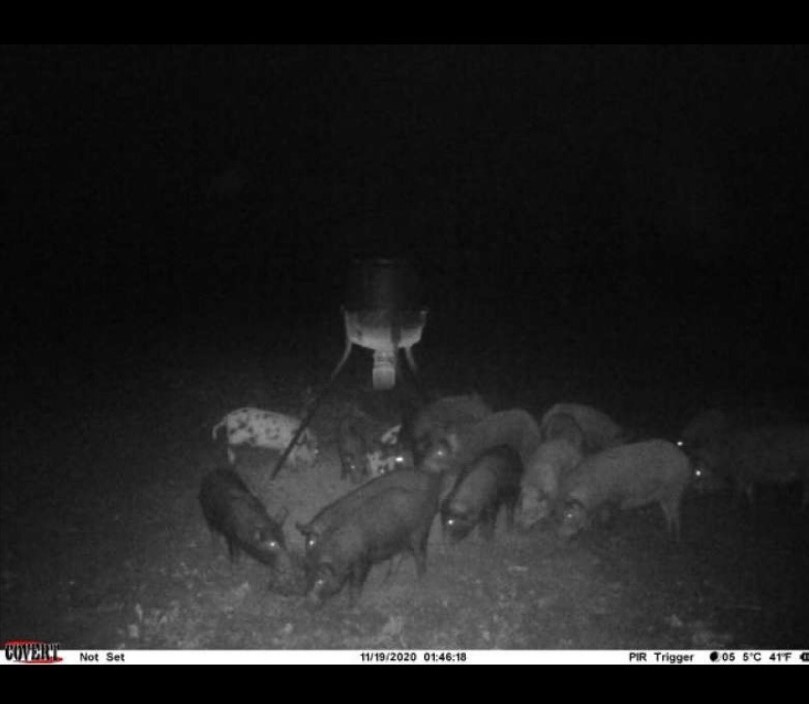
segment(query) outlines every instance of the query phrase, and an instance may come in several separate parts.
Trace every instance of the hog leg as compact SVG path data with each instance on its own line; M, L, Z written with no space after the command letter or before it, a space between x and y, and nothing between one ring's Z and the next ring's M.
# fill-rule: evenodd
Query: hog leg
M349 603L352 607L356 605L369 572L370 568L370 562L365 558L361 558L356 562L351 571L349 585Z
M479 534L482 539L486 541L491 541L494 536L497 513L496 509L487 509L481 517L479 527Z

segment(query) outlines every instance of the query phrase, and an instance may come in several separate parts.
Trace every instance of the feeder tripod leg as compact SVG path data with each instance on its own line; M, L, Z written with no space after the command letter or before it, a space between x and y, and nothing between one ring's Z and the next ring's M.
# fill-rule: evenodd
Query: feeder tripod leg
M279 459L272 473L271 478L274 479L281 470L300 437L312 420L322 401L331 389L336 379L348 360L352 349L352 341L347 337L345 350L341 359L338 363L324 389L317 397L299 426L290 442Z
M413 354L412 347L405 347L404 350L405 356L412 372L414 377L418 377L418 372L416 363Z
M422 383L414 357L412 347L406 347L404 350L404 354L411 372L414 385L419 396L422 402L426 402L426 396L423 388Z

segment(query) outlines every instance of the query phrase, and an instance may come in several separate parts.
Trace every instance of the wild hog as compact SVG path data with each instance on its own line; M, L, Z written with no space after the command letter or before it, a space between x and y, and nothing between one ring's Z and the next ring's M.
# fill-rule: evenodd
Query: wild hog
M300 419L280 413L251 407L244 407L228 413L212 429L212 439L217 440L219 434L223 429L226 434L228 463L233 466L236 460L236 447L250 447L283 452L289 444L301 423ZM316 463L319 452L317 435L308 428L301 435L290 456L293 463L310 468Z
M401 423L387 429L372 440L367 451L366 455L371 477L376 477L395 470L405 468L412 469L414 465L411 451L404 438Z
M519 454L523 465L529 460L541 442L539 427L531 414L521 409L512 409L490 414L484 419L473 424L450 431L427 452L418 466L421 470L431 472L444 472L464 467L485 452L497 446L506 445Z
M724 409L714 408L702 411L696 414L683 429L678 444L688 452L697 451L721 441L728 433L747 430L764 426L778 426L794 424L796 421L793 414L784 409L773 406L750 405Z
M432 522L438 508L437 478L426 475L430 479L429 483L415 490L394 486L368 496L353 508L352 512L322 538L307 557L309 573L309 600L320 605L325 598L337 594L348 580L350 604L354 604L359 596L370 569L376 563L390 559L407 550L414 555L418 577L426 572L427 542Z
M370 476L375 477L400 469L413 468L412 460L406 452L397 447L393 447L380 444L374 444L370 450L365 454Z
M733 485L738 500L745 496L752 507L756 486L798 483L802 485L801 507L809 507L809 425L797 424L768 426L730 431L720 439L695 451L694 462L708 473L712 473Z
M368 498L380 493L394 488L417 492L429 492L439 485L438 476L406 469L400 469L385 474L362 485L323 508L307 523L297 523L296 526L305 538L307 555L311 553L321 540L325 536L349 519Z
M730 430L731 421L726 413L719 409L710 409L699 412L684 428L677 444L688 451L696 450L719 440L724 434Z
M559 437L542 443L529 460L522 476L518 512L518 524L526 530L538 522L555 514L560 492L560 485L567 476L583 459L584 455L580 446L564 437Z
M285 570L290 564L281 523L271 518L260 500L252 494L237 473L231 469L219 468L203 477L199 498L204 517L212 533L218 532L225 538L231 562L238 558L241 549L255 559L274 568Z
M573 403L558 403L551 408L543 415L540 425L543 440L552 439L550 432L557 420L555 416L562 414L572 417L581 429L584 437L584 450L589 453L594 452L626 442L626 434L624 429L603 412L590 406Z
M341 479L350 479L353 483L359 483L370 474L367 459L367 443L355 420L352 416L345 416L340 422L338 430L338 447L341 466Z
M551 415L546 419L542 428L541 433L543 443L545 443L559 439L565 440L568 445L572 445L582 452L585 450L585 437L584 432L579 424L573 416L567 413L559 412Z
M568 538L589 527L593 517L604 508L615 506L622 510L658 503L663 511L669 532L679 541L680 531L680 508L682 496L691 478L691 466L689 458L674 444L665 440L655 439L607 449L584 459L564 480L562 490L563 510L559 532L560 537Z
M502 505L506 509L509 528L513 527L515 507L519 494L519 484L523 469L522 462L518 453L510 447L500 446L486 451L464 469L459 476L454 487L441 506L442 524L445 532L454 540L463 539L476 525L480 526L480 536L487 540L492 540L499 511Z
M473 424L491 414L492 410L477 393L472 395L454 396L441 398L412 413L411 417L405 420L403 430L410 440L415 461L418 465L426 452L438 441L446 437L448 433Z

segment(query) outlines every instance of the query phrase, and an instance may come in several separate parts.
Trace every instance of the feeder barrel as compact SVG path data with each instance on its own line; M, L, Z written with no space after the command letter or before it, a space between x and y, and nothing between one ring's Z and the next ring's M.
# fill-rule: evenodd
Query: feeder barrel
M420 288L418 276L412 266L404 259L367 259L353 261L349 275L346 300L346 309L351 311L372 310L385 310L413 311L421 309Z

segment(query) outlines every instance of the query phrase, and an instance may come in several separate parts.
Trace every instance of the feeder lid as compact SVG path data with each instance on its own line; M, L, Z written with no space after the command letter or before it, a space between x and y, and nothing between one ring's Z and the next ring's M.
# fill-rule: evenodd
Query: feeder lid
M421 308L420 285L416 271L407 259L370 258L372 259L356 259L352 262L349 272L345 308L349 310L417 310Z

